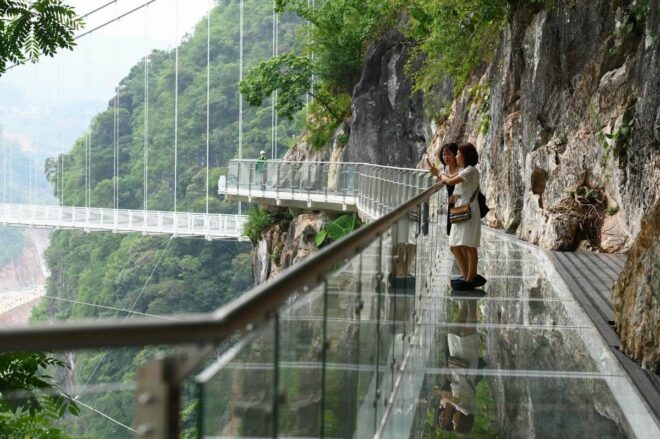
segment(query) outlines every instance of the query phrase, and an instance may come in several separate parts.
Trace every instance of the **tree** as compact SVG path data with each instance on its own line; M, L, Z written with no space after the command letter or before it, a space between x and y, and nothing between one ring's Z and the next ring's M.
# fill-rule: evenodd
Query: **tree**
M27 353L19 352L0 355L0 421L0 437L35 437L57 439L71 437L51 425L68 413L75 416L79 416L79 410L75 402L56 385L52 377L43 372L45 368L52 367L63 368L67 366L63 361L50 357L43 353Z
M65 4L60 0L36 0L30 3L23 0L0 0L0 53L0 75L6 71L7 63L22 64L28 61L36 62L42 54L52 57L58 49L70 49L75 46L74 31L81 28L84 22L81 18L77 17L73 8Z
M291 51L260 63L250 70L241 82L240 88L250 106L259 106L272 92L277 91L277 111L279 115L290 119L303 107L305 94L311 95L314 99L309 111L312 116L306 119L307 139L313 147L321 147L327 144L336 128L350 115L351 93L360 76L364 54L367 45L396 25L403 0L334 0L312 5L306 0L276 0L277 12L288 14L294 14L307 22L299 33L300 39L298 47Z

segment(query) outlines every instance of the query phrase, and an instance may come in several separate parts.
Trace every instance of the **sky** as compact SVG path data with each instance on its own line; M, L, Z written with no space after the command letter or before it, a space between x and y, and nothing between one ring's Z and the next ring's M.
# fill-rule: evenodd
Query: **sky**
M73 51L61 51L52 58L44 57L38 63L19 66L0 76L0 125L8 136L22 139L21 148L41 151L47 154L68 150L75 139L80 136L93 116L103 109L113 95L115 86L144 55L154 49L173 49L185 34L191 32L194 27L206 14L213 3L209 0L156 0L148 6L117 21L113 19L143 4L147 0L118 0L86 18L86 27L79 34L111 22L90 35L79 38ZM74 8L80 16L110 2L109 0L66 0ZM56 119L59 126L53 125Z

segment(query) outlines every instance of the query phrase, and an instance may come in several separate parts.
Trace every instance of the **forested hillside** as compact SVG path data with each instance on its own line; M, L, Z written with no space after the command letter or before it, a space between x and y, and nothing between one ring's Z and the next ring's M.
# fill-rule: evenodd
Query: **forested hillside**
M248 243L214 241L188 238L152 237L75 231L55 231L46 257L51 274L47 287L48 295L67 300L44 299L33 314L33 321L46 321L109 317L130 318L134 316L111 308L126 309L158 316L211 311L235 297L253 285ZM118 149L118 208L144 208L144 160L148 154L148 209L170 211L174 210L175 55L173 51L153 51L148 58L148 93L145 106L145 61L139 61L119 84L117 96L108 96L108 108L94 118L89 129L91 163L89 204L94 207L113 207L113 169L115 117ZM218 1L211 15L209 147L209 212L236 213L236 205L222 201L217 196L217 179L224 171L228 160L236 157L238 148L239 2L235 0ZM204 212L206 204L206 182L207 22L205 17L179 46L178 109L177 211ZM125 349L103 354L103 351L78 353L71 357L73 369L72 383L132 382L136 368L150 356L146 352ZM272 4L258 0L246 0L245 5L245 63L247 68L271 56ZM86 206L86 136L82 135L64 158L64 205ZM244 158L255 157L260 149L271 149L271 111L266 102L263 107L244 109ZM80 400L117 419L130 424L133 394L129 391L100 395L82 395ZM125 437L128 432L122 427L94 414L67 428L74 433L103 437ZM279 125L279 151L285 152L293 133L301 130L293 122L285 121ZM280 27L280 43L293 40L294 26L283 17ZM57 163L62 158L54 158L47 163L47 172L54 184L57 180ZM145 155L145 131L148 151ZM106 309L85 304L103 305Z

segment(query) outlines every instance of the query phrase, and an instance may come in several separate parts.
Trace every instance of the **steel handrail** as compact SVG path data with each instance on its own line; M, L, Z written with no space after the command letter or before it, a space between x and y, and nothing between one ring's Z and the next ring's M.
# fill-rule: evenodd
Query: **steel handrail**
M293 161L287 160L273 159L265 161L265 163L309 164L326 164L339 166L350 165L357 166L357 165L377 168L399 170L410 172L411 171L417 171L421 173L428 173L427 169L414 168L396 167L363 162L339 162L317 161ZM250 163L257 162L257 159L231 159L229 163Z
M297 292L308 290L318 285L329 272L340 263L360 252L390 228L411 209L420 205L443 186L440 182L430 187L390 212L321 250L305 260L286 270L276 278L254 288L228 304L211 313L192 316L184 316L175 321L143 319L122 320L116 319L93 322L64 323L60 325L38 325L0 330L0 352L78 349L99 347L140 346L158 344L219 343L237 331L254 328L278 310L285 300Z

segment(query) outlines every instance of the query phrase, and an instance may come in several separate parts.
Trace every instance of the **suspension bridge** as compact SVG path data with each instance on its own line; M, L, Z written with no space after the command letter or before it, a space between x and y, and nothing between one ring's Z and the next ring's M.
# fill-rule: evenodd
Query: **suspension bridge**
M63 52L54 59L44 59L38 64L10 68L6 75L10 82L25 77L35 84L51 84L47 91L31 96L26 106L40 107L49 102L61 103L67 95L113 96L105 110L112 119L108 141L99 145L93 120L77 139L84 151L79 159L63 152L69 147L63 139L73 137L60 126L49 131L38 124L26 132L23 120L2 120L2 199L0 205L0 224L10 226L46 227L57 229L79 229L88 232L102 231L197 237L209 239L240 239L246 218L239 202L235 213L213 212L214 184L211 175L216 168L230 165L215 158L226 155L223 149L234 150L240 160L243 154L244 120L243 96L237 94L237 131L234 136L236 143L231 145L212 143L212 131L218 128L212 117L211 102L219 97L212 94L220 78L214 78L211 68L212 43L220 44L212 33L213 1L201 2L184 8L179 0L151 0L138 3L126 0L114 0L90 5L91 11L81 15L87 22L87 28L76 37L77 46L73 52ZM200 100L201 130L197 139L181 138L182 125L190 122L181 115L182 88L180 74L188 74L181 60L188 54L179 54L186 40L186 33L200 18L205 28L204 97ZM173 98L172 114L168 114L170 137L164 144L153 139L153 90L155 86L150 80L152 57L157 50L168 52L172 56ZM126 70L140 58L138 66L143 69L141 88L142 101L130 104L142 107L142 127L133 142L142 142L142 154L128 154L129 146L121 134L128 128L122 117L122 87L119 83ZM191 167L203 175L203 211L181 211L182 176ZM133 187L137 183L128 176L128 170L137 166L142 168L142 207L138 208L121 198L128 178ZM280 156L281 144L278 132L281 125L276 112L277 97L275 92L270 103L270 154L272 160ZM240 1L236 12L239 53L235 90L244 73L244 2ZM272 52L266 56L276 56L280 50L280 18L273 1L272 13L264 13L268 8L258 7L260 13L272 21ZM30 194L21 198L17 193L21 183L15 182L18 165L26 168L29 182L23 190ZM48 172L53 193L38 193L46 191L39 159L56 155L49 160ZM160 197L157 210L153 201L156 184L170 187L167 203ZM167 157L171 169L154 171L153 154ZM121 47L122 33L129 32L141 35L128 47ZM183 158L179 143L195 141L199 146ZM100 182L110 184L112 193L99 197L95 192ZM70 195L81 190L85 192L83 199ZM122 53L126 51L136 57L130 61ZM104 89L108 95L99 95L96 89ZM80 81L65 81L64 78L80 78Z

